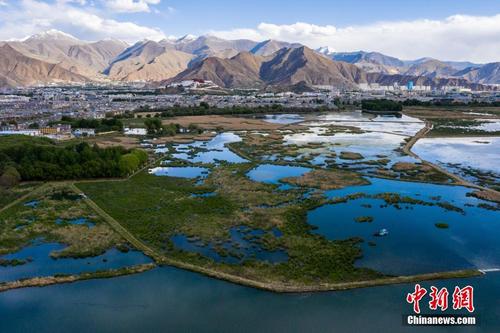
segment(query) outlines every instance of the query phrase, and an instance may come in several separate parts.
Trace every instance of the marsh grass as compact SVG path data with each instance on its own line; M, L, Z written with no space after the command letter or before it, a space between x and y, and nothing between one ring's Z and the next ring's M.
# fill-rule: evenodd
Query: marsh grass
M36 207L27 206L22 202L0 213L0 254L13 253L37 239L43 239L44 241L57 242L67 245L63 250L51 253L51 257L87 257L100 255L109 249L126 242L111 230L107 224L88 207L78 194L74 193L63 184L52 184L43 192L27 198L26 201L37 201ZM58 219L65 221L84 218L92 222L95 226L91 228L85 225L73 225L69 223L55 223Z

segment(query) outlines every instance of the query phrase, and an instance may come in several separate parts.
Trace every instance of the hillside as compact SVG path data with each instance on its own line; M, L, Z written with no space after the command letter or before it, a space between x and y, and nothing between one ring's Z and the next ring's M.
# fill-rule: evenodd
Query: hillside
M176 75L188 67L189 62L195 57L193 55L176 50L152 41L140 42L122 52L104 71L107 76L113 80L124 81L161 81Z
M7 86L21 86L34 85L43 83L70 82L85 82L89 80L86 77L70 71L58 64L46 62L38 59L29 57L18 51L8 44L6 44L0 47L0 82Z
M354 87L356 82L365 80L365 73L356 67L347 63L335 62L320 55L307 47L285 48L268 57L261 57L248 52L243 52L230 59L224 59L212 57L204 60L192 68L188 69L166 83L191 79L199 79L210 80L222 87L229 88L241 88L260 87L270 85L285 85L290 86L303 82L309 85L334 85L340 87Z
M500 62L495 62L497 63L492 63L486 64L480 67L470 67L466 69L455 74L456 76L461 77L470 81L474 82L478 82L484 84L500 84Z

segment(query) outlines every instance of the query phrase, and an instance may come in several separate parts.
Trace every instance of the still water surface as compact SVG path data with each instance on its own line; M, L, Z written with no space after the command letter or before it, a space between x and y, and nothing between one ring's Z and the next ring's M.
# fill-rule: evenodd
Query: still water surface
M427 289L431 285L452 289L455 285L464 286L471 283L475 288L475 299L476 313L480 323L476 328L444 327L409 327L402 324L402 314L410 314L411 308L405 301L406 294L412 291L414 285L397 285L328 293L281 295L239 286L193 273L172 268L159 268L143 274L107 280L95 280L73 284L11 291L0 294L0 332L168 332L373 332L497 332L500 326L498 294L500 287L500 273L493 273L477 278L421 283Z

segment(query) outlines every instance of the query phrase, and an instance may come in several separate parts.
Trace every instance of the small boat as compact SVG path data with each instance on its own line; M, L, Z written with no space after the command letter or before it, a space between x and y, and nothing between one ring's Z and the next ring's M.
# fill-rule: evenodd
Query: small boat
M389 233L390 232L386 229L382 229L380 230L374 234L374 236L383 237L383 236L387 236Z

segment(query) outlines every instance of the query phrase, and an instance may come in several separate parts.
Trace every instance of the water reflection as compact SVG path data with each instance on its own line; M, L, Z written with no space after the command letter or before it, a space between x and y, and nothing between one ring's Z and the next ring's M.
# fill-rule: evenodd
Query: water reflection
M176 235L170 238L175 247L184 251L198 253L217 262L222 262L230 264L238 264L250 259L252 259L274 263L284 262L288 260L288 256L286 252L282 250L277 250L271 251L263 249L260 243L260 239L267 233L263 230L259 229L253 229L243 226L230 228L230 237L228 241L213 242L206 244L198 239L193 239L183 235ZM282 232L277 229L273 229L272 234L278 238L282 236Z
M361 198L342 203L323 206L310 212L308 216L309 223L317 227L316 232L330 239L346 239L352 237L362 237L365 241L363 245L363 258L357 261L356 265L375 269L390 274L411 274L442 271L465 268L475 268L496 267L500 266L500 248L497 241L500 236L500 212L486 210L477 206L484 201L467 196L470 190L463 187L410 183L379 179L369 179L373 183L368 186L359 186L326 192L329 198L342 197L360 192L372 195L390 192L430 203L434 205L407 204L403 203L388 205L384 200L371 198ZM448 203L463 209L464 213L445 209L436 203ZM389 229L390 234L382 238L375 237L374 233L383 228ZM356 218L365 216L373 217L373 222L363 223L356 222ZM449 224L449 229L437 229L435 224L442 222Z
M0 282L12 281L25 278L44 276L52 276L58 274L76 274L108 269L112 269L146 263L152 261L140 252L134 251L130 251L126 253L121 252L116 249L110 249L103 254L98 256L78 259L68 258L53 259L49 254L61 251L67 246L59 243L46 243L41 240L37 240L28 246L15 253L2 256L0 258L7 260L19 260L26 261L25 265L0 267Z
M198 141L188 144L182 144L175 146L176 151L173 155L173 157L195 163L214 163L218 161L224 161L232 163L243 163L247 161L228 149L225 145L229 143L241 141L241 138L237 135L233 133L223 133L218 135L209 141Z
M201 167L158 167L150 170L149 173L158 176L163 176L183 178L193 179L198 178L206 178L209 172L209 169Z

